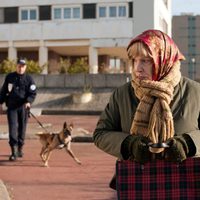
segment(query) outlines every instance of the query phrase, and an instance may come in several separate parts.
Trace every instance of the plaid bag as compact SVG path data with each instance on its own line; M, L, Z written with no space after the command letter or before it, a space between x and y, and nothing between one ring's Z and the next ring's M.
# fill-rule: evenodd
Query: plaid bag
M138 163L131 161L117 161L116 167L117 183L117 191L119 200L158 200L195 200L200 199L200 158L189 158L180 164L173 163L162 160L156 160L152 162L142 165Z

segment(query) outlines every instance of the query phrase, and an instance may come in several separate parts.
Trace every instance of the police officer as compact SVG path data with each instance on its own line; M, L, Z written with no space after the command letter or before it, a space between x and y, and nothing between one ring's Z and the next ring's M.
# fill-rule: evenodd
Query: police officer
M31 76L26 73L26 61L23 59L18 59L16 69L16 71L9 73L6 77L0 92L0 111L2 114L2 105L5 101L7 108L7 115L9 131L9 142L11 149L11 154L9 158L10 161L15 161L19 157L23 157L23 152L22 150L24 143L26 128L28 117L28 111L36 96L36 86Z

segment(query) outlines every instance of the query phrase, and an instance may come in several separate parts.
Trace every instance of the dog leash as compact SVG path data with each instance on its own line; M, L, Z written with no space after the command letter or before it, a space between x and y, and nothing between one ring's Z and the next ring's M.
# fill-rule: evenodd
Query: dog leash
M36 117L30 110L31 109L27 109L28 111L28 116L30 116L31 115L43 129L47 132L49 132L43 125Z

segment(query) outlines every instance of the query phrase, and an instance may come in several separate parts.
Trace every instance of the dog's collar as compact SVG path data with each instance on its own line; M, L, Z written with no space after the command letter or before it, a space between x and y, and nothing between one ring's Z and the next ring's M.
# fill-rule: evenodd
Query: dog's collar
M59 143L61 144L65 144L63 140L62 142L62 140L59 135L60 134L57 135Z

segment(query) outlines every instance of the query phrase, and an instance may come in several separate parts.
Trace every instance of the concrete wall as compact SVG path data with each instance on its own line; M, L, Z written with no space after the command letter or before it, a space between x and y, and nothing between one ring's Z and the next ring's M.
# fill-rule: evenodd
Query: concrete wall
M129 74L88 74L80 73L82 74L68 75L70 74L62 75L32 75L35 81L38 88L73 88L84 88L85 86L89 86L93 88L114 88L124 84L125 83L131 79L131 75ZM5 77L6 76L1 74L0 77L0 85L2 86Z
M1 36L0 41L4 42L4 41L8 42L10 40L14 41L14 46L23 46L23 43L16 43L16 41L24 41L28 40L33 41L33 46L37 45L39 40L43 39L44 41L49 40L84 39L113 38L126 38L130 39L133 35L133 24L131 19L125 19L127 20L122 19L112 20L97 20L99 19L91 20L86 20L80 19L82 20L72 20L67 22L63 21L59 22L50 21L46 22L29 23L7 24L1 24ZM19 34L19 32L23 32L23 34ZM79 33L81 29L81 34ZM112 29L109 28L112 27ZM35 44L34 42L35 39Z

